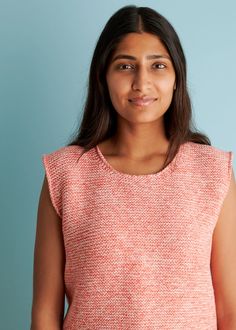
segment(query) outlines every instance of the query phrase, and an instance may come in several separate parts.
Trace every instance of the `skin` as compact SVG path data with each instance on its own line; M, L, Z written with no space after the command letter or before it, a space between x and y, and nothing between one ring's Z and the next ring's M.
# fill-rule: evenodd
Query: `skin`
M118 116L118 131L115 137L107 142L107 149L113 150L113 152L128 159L139 160L146 160L155 155L161 155L166 154L169 143L165 135L163 121L163 115L167 111L173 96L175 85L175 71L168 52L158 37L148 33L130 33L120 42L113 56L106 75L108 88L111 100ZM147 107L138 107L128 101L131 98L142 96L144 94L158 99ZM116 56L123 54L135 57L135 60L127 59L120 59L114 60ZM147 59L147 56L153 54L166 56L158 59ZM100 144L102 150L104 145ZM106 152L105 147L102 151Z
M163 126L163 115L167 110L173 95L175 80L175 75L172 63L166 59L152 60L147 60L146 56L150 54L163 54L168 55L164 47L156 37L145 33L141 35L131 33L120 44L114 56L119 53L127 54L137 57L135 61L120 60L111 65L107 73L107 80L112 101L118 115L118 134L115 139L104 141L99 146L104 155L120 169L128 168L128 172L145 173L155 172L162 163L167 152L168 142L165 136ZM49 194L48 183L45 176L39 200L34 258L34 272L33 295L31 330L57 330L62 329L65 291L64 286L64 277L65 256L61 220L54 209ZM230 186L222 207L214 232L212 247L211 269L215 294L217 315L217 324L218 330L236 330L236 242L235 238L236 230L236 188L234 172L232 172ZM126 99L144 94L157 97L158 101L146 108L137 108L129 103ZM130 68L126 71L116 71L114 66L119 63L131 65L135 69ZM167 65L167 69L163 70L161 65L158 70L153 66L156 62Z
M171 61L162 58L158 60L147 60L146 56L152 54L168 55L167 50L158 38L148 33L130 33L121 42L115 52L113 59L120 54L126 54L134 56L136 60L123 59L112 62L107 73L107 81L110 97L118 116L118 131L115 137L98 144L101 150L111 165L119 171L134 174L154 173L160 169L167 151L168 143L164 133L163 116L170 104L175 86L175 73ZM232 171L230 186L226 196L213 234L212 245L211 267L212 279L215 295L218 330L236 330L236 324L236 207L236 187L234 169ZM157 97L157 101L145 108L138 108L129 103L128 99L142 94ZM154 69L156 63L165 64L166 68L157 65L158 69ZM120 65L125 70L121 71L116 68Z
M61 220L57 214L51 202L47 180L45 176L41 190L38 208L36 234L34 254L33 287L33 298L31 316L31 330L58 330L62 329L62 325L64 312L64 298L65 294L63 277L64 273L65 257L62 231L61 224Z
M213 286L214 287L218 325L218 330L236 330L236 238L236 186L234 170L232 170L230 185L225 199L222 206L221 210L213 235L212 244L211 267Z

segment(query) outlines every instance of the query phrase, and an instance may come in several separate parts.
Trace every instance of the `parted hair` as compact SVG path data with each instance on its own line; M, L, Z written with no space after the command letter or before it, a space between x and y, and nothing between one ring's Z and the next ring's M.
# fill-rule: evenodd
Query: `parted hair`
M166 136L170 143L168 152L164 166L168 165L173 159L178 151L181 144L185 142L190 141L201 144L206 144L211 145L210 139L204 134L198 131L194 122L192 114L192 107L187 84L187 77L186 60L180 40L175 30L168 20L159 13L153 9L148 7L138 7L133 5L123 7L114 13L109 19L105 25L97 41L93 54L89 70L87 94L82 113L82 117L79 126L71 137L67 145L80 145L87 151L99 143L115 134L117 125L116 112L110 99L106 78L106 73L113 55L120 41L129 33L140 33L144 32L152 34L158 37L168 51L172 61L175 72L176 80L176 86L171 103L168 109L164 114L164 127Z

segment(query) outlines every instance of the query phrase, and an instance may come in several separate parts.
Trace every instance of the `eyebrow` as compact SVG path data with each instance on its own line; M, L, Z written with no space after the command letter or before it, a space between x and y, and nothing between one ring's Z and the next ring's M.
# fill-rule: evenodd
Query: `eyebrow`
M150 55L146 56L146 59L150 60L154 59L158 59L163 58L167 59L171 61L171 59L168 55L156 54L152 54L154 55ZM137 58L133 56L125 54L120 54L116 56L115 56L112 61L113 62L117 60L118 59L122 59L137 60Z

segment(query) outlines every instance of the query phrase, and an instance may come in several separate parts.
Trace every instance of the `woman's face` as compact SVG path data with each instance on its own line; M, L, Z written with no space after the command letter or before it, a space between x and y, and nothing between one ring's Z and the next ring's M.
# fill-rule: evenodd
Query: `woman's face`
M158 120L168 109L171 103L172 98L175 85L175 71L169 54L165 47L157 36L147 33L137 34L139 33L128 33L119 44L115 52L112 57L106 76L109 93L113 105L118 114L125 119L134 122L148 122Z

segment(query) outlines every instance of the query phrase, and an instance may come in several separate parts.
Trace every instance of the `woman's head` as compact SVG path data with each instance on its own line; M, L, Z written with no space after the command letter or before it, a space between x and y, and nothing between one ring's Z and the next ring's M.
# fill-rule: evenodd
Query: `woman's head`
M144 95L150 93L152 97L158 98L160 92L164 97L164 101L162 109L163 113L163 123L167 139L174 145L173 150L177 150L179 145L184 141L191 140L201 143L210 144L209 140L205 135L191 131L190 125L193 125L192 120L191 104L187 89L186 62L183 50L177 34L172 26L167 19L153 9L146 7L138 7L133 5L121 8L110 17L98 39L93 55L89 74L88 93L84 109L83 116L78 135L69 145L78 144L88 149L94 146L101 141L115 134L117 126L117 110L123 107L115 108L124 102L117 97L123 93L124 100L126 95L131 98ZM119 95L117 87L119 83L119 78L115 84L114 77L121 78L124 72L116 72L111 75L112 61L116 53L121 51L122 46L132 54L132 49L139 55L138 64L142 63L141 69L144 78L136 76L129 92L127 87L120 85L122 89ZM163 66L159 66L159 83L157 75L156 84L153 84L154 78L154 73L148 75L148 68L151 68L144 59L145 52L151 51L161 52L169 56L170 60L156 61L165 64L169 64L171 72L167 79L169 82L167 90L160 84L161 78L161 74ZM148 45L144 44L144 39L149 42ZM147 79L145 87L143 80ZM124 81L128 82L128 75ZM142 51L142 45L146 48ZM150 60L154 64L155 60ZM135 44L139 41L139 45Z
M156 35L144 32L140 33L127 33L119 43L110 61L109 66L106 71L106 81L111 101L118 115L118 120L123 118L127 121L133 123L154 123L156 128L156 120L162 121L164 113L167 111L171 103L174 91L176 87L175 78L175 72L171 58L166 48ZM159 123L160 128L164 123Z

